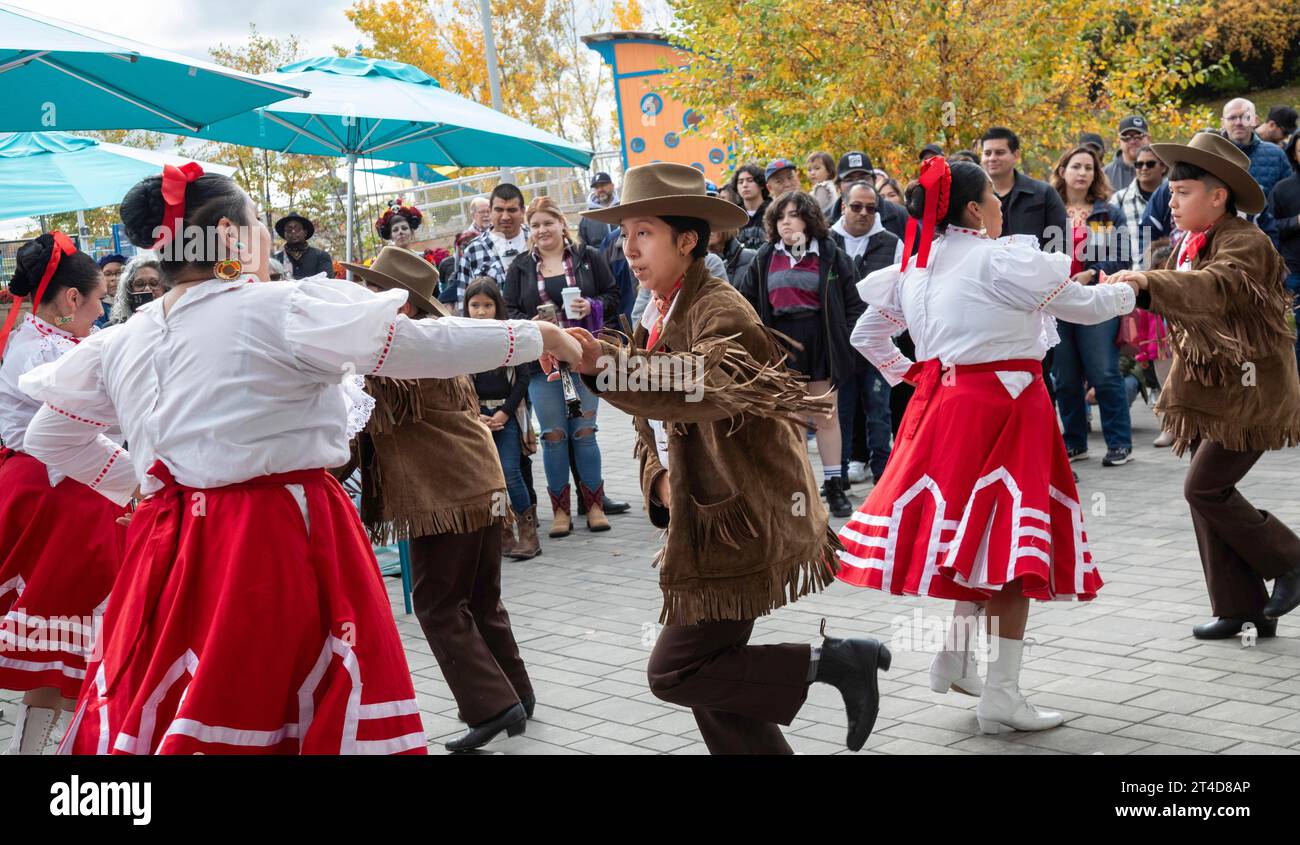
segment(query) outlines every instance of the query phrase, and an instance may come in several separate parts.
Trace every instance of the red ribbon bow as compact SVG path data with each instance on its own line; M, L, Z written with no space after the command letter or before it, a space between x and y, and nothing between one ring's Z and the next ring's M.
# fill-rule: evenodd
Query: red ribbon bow
M919 183L925 190L925 203L920 230L921 239L917 259L917 267L927 268L930 249L938 219L947 216L950 201L951 173L948 163L943 156L933 156L921 165ZM905 240L902 272L907 270L916 240L917 228L914 220L909 222Z
M51 234L54 241L54 248L34 295L32 308L33 314L39 308L44 294L64 255L70 256L77 251L76 245L63 232L55 230ZM10 334L21 312L21 307L24 297L15 296L8 316L0 332L0 358L2 358Z
M165 164L162 177L162 193L166 206L160 227L162 231L153 244L152 249L156 249L174 240L183 221L185 210L185 197L187 186L205 173L197 162L188 162L180 167Z

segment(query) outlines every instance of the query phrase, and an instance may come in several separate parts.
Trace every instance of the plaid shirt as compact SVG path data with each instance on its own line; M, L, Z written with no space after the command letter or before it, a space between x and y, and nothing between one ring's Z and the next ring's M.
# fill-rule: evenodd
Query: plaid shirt
M1129 185L1115 194L1111 201L1120 207L1128 224L1128 235L1130 242L1130 255L1133 270L1145 270L1145 249L1150 238L1144 236L1140 224L1148 203L1148 199L1143 198L1138 186L1138 182L1135 178Z
M457 289L456 314L463 314L465 293L470 282L476 277L483 276L493 278L501 289L505 289L506 269L496 252L490 229L466 244L457 265L456 285ZM526 239L529 233L528 226L524 226L520 230Z

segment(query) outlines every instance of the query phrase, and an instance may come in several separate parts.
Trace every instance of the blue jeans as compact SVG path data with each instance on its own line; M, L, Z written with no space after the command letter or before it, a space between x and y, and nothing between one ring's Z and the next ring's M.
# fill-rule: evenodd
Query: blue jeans
M529 383L529 398L540 424L542 455L548 490L557 496L568 486L570 469L568 440L572 440L574 458L581 483L594 492L603 485L601 455L596 439L598 399L575 374L573 379L582 404L583 417L568 420L561 382L547 382L547 376L539 372L532 376ZM562 436L558 439L551 439L556 433Z
M849 461L852 451L854 420L859 410L864 414L869 466L873 479L880 480L891 453L891 416L890 403L891 389L888 383L875 367L868 365L856 367L851 375L838 385L838 409L842 438L842 472L847 479Z
M1131 448L1131 421L1125 386L1119 370L1119 351L1115 344L1120 318L1113 318L1100 324L1088 326L1059 321L1057 328L1062 341L1055 349L1052 372L1056 385L1056 397L1064 427L1064 441L1068 449L1086 449L1088 440L1088 427L1084 380L1095 390L1104 437L1108 448Z
M498 453L506 484L511 506L516 514L522 514L528 510L532 504L522 470L522 448L521 433L516 416L511 416L501 430L492 433Z

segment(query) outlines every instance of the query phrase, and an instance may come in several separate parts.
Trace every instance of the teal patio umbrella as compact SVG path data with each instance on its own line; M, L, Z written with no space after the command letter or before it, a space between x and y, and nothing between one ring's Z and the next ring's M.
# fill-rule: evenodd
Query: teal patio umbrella
M311 91L310 100L290 99L224 120L193 134L206 139L291 153L343 157L348 163L347 230L346 256L352 259L356 159L374 157L385 160L433 165L511 167L589 167L593 153L568 141L441 88L437 80L408 64L354 55L349 57L317 57L289 64L259 78L267 82Z
M359 169L374 174L405 179L422 184L433 184L448 181L449 177L430 166L411 162L409 163L401 163L380 167L364 167Z
M142 179L160 173L165 164L179 165L189 160L184 157L100 142L94 139L60 132L0 134L0 220L89 209L118 204L129 189ZM235 168L203 162L204 171L231 175Z
M215 121L290 97L306 96L302 89L265 79L5 4L0 4L0 131L139 129L166 132L194 132Z

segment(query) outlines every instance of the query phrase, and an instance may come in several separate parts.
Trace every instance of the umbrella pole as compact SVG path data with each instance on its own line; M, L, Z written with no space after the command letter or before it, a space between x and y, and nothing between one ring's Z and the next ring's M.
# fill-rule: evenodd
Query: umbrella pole
M348 170L347 200L346 217L347 224L346 243L346 259L349 263L353 262L353 245L355 209L355 167L357 158L355 154L350 153L347 158ZM347 278L352 279L350 270Z

